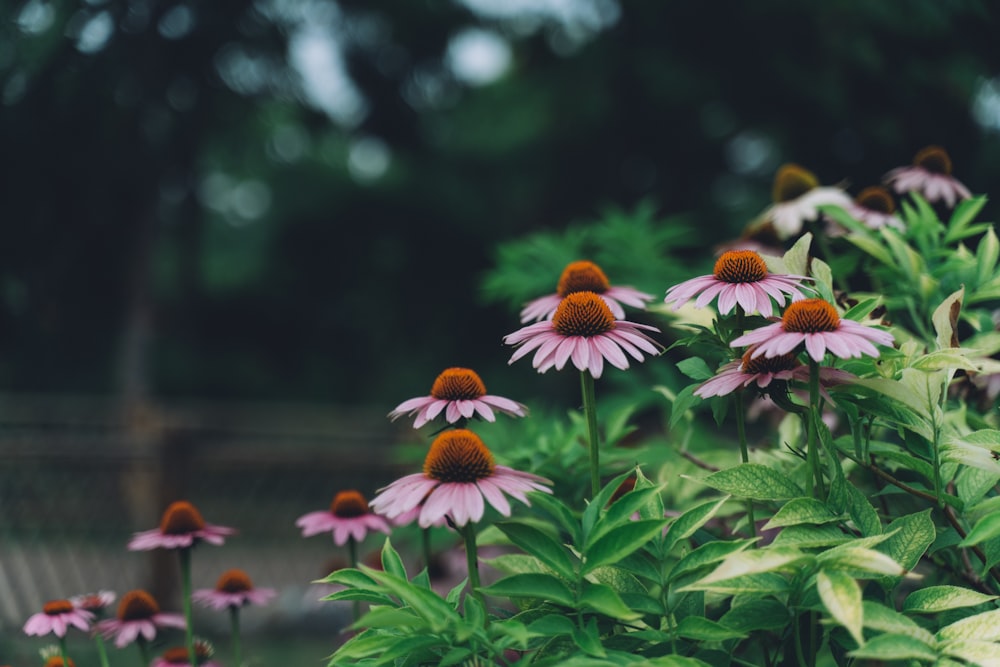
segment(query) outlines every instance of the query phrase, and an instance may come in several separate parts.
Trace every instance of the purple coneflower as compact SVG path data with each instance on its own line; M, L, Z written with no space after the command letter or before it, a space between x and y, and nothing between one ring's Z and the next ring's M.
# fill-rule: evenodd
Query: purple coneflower
M94 613L96 615L101 615L106 608L113 604L116 599L116 593L106 590L99 590L101 591L75 596L70 598L70 602L78 609Z
M115 638L115 647L122 648L142 637L145 641L152 641L156 636L158 628L169 627L183 629L187 626L182 615L174 613L162 613L156 600L145 590L137 589L124 594L118 606L116 618L100 621L95 628L107 639Z
M442 433L434 440L425 459L423 472L402 477L381 490L371 503L371 508L392 520L420 505L419 525L426 528L447 515L457 527L482 519L485 509L484 499L504 516L510 516L511 508L505 493L526 504L530 504L524 493L531 491L552 492L544 485L552 483L544 478L495 464L492 454L476 434L466 429L453 429Z
M41 636L51 633L60 638L65 637L69 627L73 626L84 631L88 631L95 615L91 612L77 607L69 600L63 599L46 602L42 611L33 615L28 619L23 627L23 631L30 636Z
M640 309L645 309L646 302L651 301L654 296L627 286L612 286L602 269L590 260L573 261L565 267L558 281L556 293L541 297L526 304L520 314L521 322L539 321L552 318L563 298L573 293L586 291L595 293L603 299L616 319L624 319L625 315L621 303Z
M446 369L435 379L429 395L410 399L397 406L388 416L393 421L405 414L412 415L416 413L414 428L419 428L443 412L447 421L453 423L478 415L489 422L495 421L494 409L511 416L522 417L528 415L526 406L506 398L487 394L485 385L478 375L470 369L456 367Z
M215 651L208 642L198 640L194 643L196 658L196 666L191 665L190 658L187 647L173 647L166 650L152 662L151 667L220 667L220 663L210 660Z
M786 310L781 320L757 329L736 338L730 343L732 347L755 346L750 358L780 356L791 352L803 343L810 357L817 362L821 362L827 350L839 358L860 357L864 355L879 357L879 350L872 344L891 345L894 339L890 333L840 318L834 306L822 299L812 298L793 302Z
M914 158L912 165L896 168L885 174L884 181L898 193L918 192L929 202L943 201L948 207L953 207L958 200L971 198L971 193L966 186L952 176L952 162L946 150L939 146L928 146L919 151Z
M818 180L813 173L799 165L790 163L781 166L776 173L772 195L774 203L762 213L761 220L766 224L770 224L778 238L783 240L798 236L802 232L805 222L819 218L819 206L826 205L848 206L852 199L839 187L819 186Z
M337 493L331 503L329 510L311 512L296 519L296 525L301 528L303 537L308 537L331 531L335 545L342 546L352 538L358 542L364 540L369 531L379 531L389 535L391 529L386 519L370 511L368 503L362 494L355 490L345 490Z
M176 501L169 506L162 516L160 526L156 529L135 533L128 545L128 550L179 549L190 547L199 542L204 541L214 545L223 545L225 537L236 532L234 528L207 524L195 506L186 501Z
M896 214L896 206L892 195L886 188L879 186L871 186L861 191L858 195L845 209L847 213L870 229L876 230L886 227L891 227L901 232L905 231L905 224ZM830 236L842 236L846 231L840 224L829 218L826 232Z
M711 275L700 276L683 282L670 288L666 294L665 303L674 303L673 310L678 310L683 304L696 297L695 307L702 308L717 297L719 314L726 315L738 304L747 315L757 312L767 317L773 314L772 297L780 307L785 303L786 293L790 300L803 299L804 295L799 291L803 281L811 280L806 276L775 274L770 274L762 257L754 250L730 250L718 258Z
M222 610L232 607L240 607L248 605L265 605L278 594L273 588L255 588L249 576L243 570L234 568L223 573L218 579L214 589L200 589L193 592L192 599L207 607L217 610Z
M620 369L628 369L629 363L626 352L638 361L644 361L643 352L656 356L660 351L655 342L642 331L660 332L655 327L616 319L605 301L593 292L575 292L563 298L551 320L534 323L504 337L505 344L519 346L507 363L512 363L534 350L533 367L542 373L553 367L560 371L570 359L579 371L588 370L595 379L601 376L605 359L612 365Z
M774 380L785 381L793 380L807 383L809 378L809 368L798 361L794 352L772 357L753 356L757 347L749 347L740 359L732 361L720 367L716 375L703 383L694 391L694 395L704 398L726 395L753 384L762 389L768 388ZM819 367L820 386L825 398L831 400L824 387L853 380L855 376L844 371L830 367Z

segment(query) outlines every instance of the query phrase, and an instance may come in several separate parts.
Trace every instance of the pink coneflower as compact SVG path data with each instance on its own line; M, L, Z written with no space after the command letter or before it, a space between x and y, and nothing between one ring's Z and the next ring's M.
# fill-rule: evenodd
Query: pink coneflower
M557 285L557 292L534 300L525 305L520 314L521 322L539 321L553 316L561 300L569 294L586 291L598 294L607 304L616 319L624 319L625 315L621 303L644 310L646 302L653 300L654 296L627 286L612 286L602 269L592 261L582 260L569 263L563 271Z
M113 604L116 599L116 595L113 591L102 590L97 592L80 595L70 598L70 602L78 609L84 610L93 613L98 616L102 614L106 608Z
M106 639L114 638L116 648L123 648L140 637L147 641L152 641L156 636L158 628L169 627L183 629L187 626L182 615L174 613L162 613L156 600L147 591L136 589L124 594L118 606L116 618L100 621L95 628Z
M763 223L770 225L779 239L784 240L800 235L807 221L816 220L819 216L819 206L826 205L848 206L852 199L839 187L820 186L816 177L813 173L799 165L790 163L781 166L775 176L772 195L774 203L763 213L760 219Z
M876 230L886 227L891 227L901 232L905 231L905 223L895 214L896 206L891 194L886 188L879 186L873 186L863 189L852 203L845 208L847 213L870 229ZM841 225L831 219L827 227L827 233L831 236L842 236L846 231Z
M958 200L971 198L971 193L966 186L952 176L952 162L947 152L941 146L928 146L919 151L914 158L912 165L896 168L885 174L884 181L898 193L918 192L929 202L943 201L948 207L953 207Z
M434 440L426 457L423 472L402 477L381 490L370 504L374 510L392 519L422 505L418 522L421 527L427 527L447 515L455 525L460 527L470 522L479 522L485 510L484 499L505 517L511 515L511 507L504 494L512 496L525 504L530 504L524 493L531 491L552 492L543 484L552 484L548 479L495 464L492 454L476 434L466 429L453 429L442 433Z
M654 341L642 331L660 332L655 327L616 319L605 301L593 292L575 292L563 298L551 320L534 323L504 337L505 344L520 346L508 362L512 363L534 350L533 367L542 373L553 367L560 371L570 359L579 371L588 370L595 379L600 377L605 359L612 365L620 369L628 369L629 363L626 352L638 361L644 361L643 352L656 356L660 351Z
M329 510L312 512L302 516L296 521L296 525L301 528L303 537L307 537L331 531L336 546L343 546L351 537L357 542L363 541L369 531L379 531L389 535L391 529L386 519L370 511L369 506L362 494L355 490L347 490L338 492L331 503Z
M803 342L810 357L817 362L821 362L827 349L840 359L865 356L879 357L879 350L872 344L891 345L894 339L890 333L840 318L834 306L822 299L813 298L794 302L789 305L780 321L761 327L734 339L730 344L735 347L756 345L750 358L779 356L792 352Z
M194 644L196 660L196 666L191 665L187 647L173 647L166 650L152 662L151 667L220 667L220 663L210 660L215 651L209 643L201 640L196 640Z
M809 382L809 367L799 362L794 352L772 357L759 356L753 357L756 347L749 347L740 359L732 361L720 367L716 375L703 383L694 391L694 395L704 398L726 395L755 383L759 389L767 389L775 380ZM825 392L825 386L847 382L854 379L853 375L844 371L830 367L820 367L820 389L829 401L829 397Z
M249 576L242 569L230 569L222 574L217 581L214 589L200 589L193 592L192 599L207 607L217 610L223 610L230 607L240 607L248 605L265 605L278 594L273 588L255 588Z
M30 636L41 636L52 633L61 638L65 636L70 626L86 631L90 629L90 625L94 618L94 613L75 607L71 601L63 599L46 602L42 611L33 615L28 619L23 627L23 631Z
M447 422L452 423L478 415L490 423L495 421L494 409L511 416L522 417L528 415L526 406L506 398L487 394L485 385L477 374L470 369L454 367L446 369L435 379L429 395L410 399L397 406L388 416L392 421L406 414L417 414L413 428L419 428L439 415L443 411Z
M678 310L683 304L696 297L695 307L702 308L717 297L719 314L726 315L738 304L746 314L758 312L768 318L773 313L772 298L783 307L787 293L789 300L803 299L804 295L799 291L803 281L811 280L806 276L775 274L770 274L763 259L757 252L750 250L733 250L724 253L716 262L712 274L691 279L670 288L666 294L665 303L674 302L673 310Z
M159 528L136 533L127 545L129 550L175 549L186 548L202 541L215 545L223 545L225 537L236 532L234 528L207 524L198 510L188 501L176 501L170 505L164 513Z

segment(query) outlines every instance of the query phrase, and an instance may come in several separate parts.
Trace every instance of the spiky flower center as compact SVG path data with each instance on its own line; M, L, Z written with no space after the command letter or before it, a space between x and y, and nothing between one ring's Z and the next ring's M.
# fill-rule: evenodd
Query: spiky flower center
M55 600L44 603L43 611L46 615L55 616L71 612L74 608L72 604L69 600Z
M179 535L192 533L204 529L206 524L198 510L190 503L186 501L176 501L169 506L162 516L160 527L162 533L170 535Z
M54 655L47 658L46 662L44 663L44 667L76 667L75 662L68 657L64 663L62 656L58 655Z
M227 571L222 574L217 581L215 588L216 591L224 593L242 593L253 590L253 585L251 580L244 570L234 568Z
M368 513L368 503L364 496L359 492L355 490L345 490L337 493L332 502L330 508L331 513L340 518L352 518L364 515Z
M573 262L566 266L559 280L557 287L557 293L562 297L578 292L588 291L600 294L606 292L610 287L609 281L602 269L592 262L585 260Z
M759 282L767 276L766 264L759 254L751 250L734 250L723 253L715 263L713 274L716 279L729 283L744 283Z
M772 196L775 203L787 202L796 199L807 192L819 186L818 180L812 172L797 164L791 163L781 166L776 173L773 185Z
M589 291L570 293L561 300L553 317L552 323L556 331L564 336L579 336L590 337L600 335L614 328L615 318L609 307L598 294Z
M164 651L161 658L167 663L172 664L189 664L189 656L187 647L181 646L177 647L172 647ZM199 665L211 658L214 652L210 645L203 641L196 641L194 645L196 661Z
M793 302L787 308L782 319L782 328L787 332L807 333L830 332L838 329L840 319L835 308L827 301L817 298L812 298Z
M486 394L486 388L479 376L473 370L455 367L446 369L435 379L430 394L437 399L453 401L464 400L475 400Z
M147 592L140 589L127 592L122 598L118 608L117 615L120 620L125 621L147 620L158 614L160 610L159 606L153 597Z
M872 186L862 190L855 199L855 203L866 209L889 215L895 212L896 208L895 203L892 196L886 188L879 186Z
M760 374L777 373L795 368L798 364L795 352L768 358L762 355L752 359L752 355L757 346L751 346L743 355L741 361L741 367L743 372L749 374Z
M943 147L933 145L924 148L917 153L913 161L915 165L919 166L928 171L937 174L950 175L952 171L952 163L950 157Z
M466 429L453 429L440 434L433 442L424 463L424 474L428 477L447 483L451 482L472 483L489 476L493 473L495 466L492 454L479 437L474 433Z

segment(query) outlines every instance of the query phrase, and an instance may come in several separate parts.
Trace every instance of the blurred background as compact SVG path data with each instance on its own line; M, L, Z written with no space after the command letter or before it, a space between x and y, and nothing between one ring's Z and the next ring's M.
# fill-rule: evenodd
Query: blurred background
M642 2L635 0L239 0L1 0L0 5L0 221L0 660L30 664L40 641L20 638L20 625L46 600L98 589L150 588L170 600L174 561L123 552L130 531L153 527L167 502L185 496L203 508L208 522L240 526L241 538L195 562L206 586L226 567L245 566L260 585L278 586L284 595L264 625L287 632L318 613L307 582L325 573L336 551L328 541L299 539L294 518L327 505L337 489L353 485L369 495L402 469L391 445L414 438L405 423L389 424L384 415L405 398L426 394L440 369L457 365L478 369L491 393L570 410L577 400L575 378L538 377L527 363L508 367L502 336L518 328L519 294L497 269L506 261L552 291L567 258L544 252L595 221L632 229L631 245L608 239L593 251L620 270L608 277L655 294L711 264L711 246L732 237L770 203L772 176L785 161L805 165L825 184L842 183L854 194L931 143L948 149L958 177L975 193L990 192L1000 177L1000 10L988 0ZM299 664L311 664L329 654L333 627L320 621L320 646Z

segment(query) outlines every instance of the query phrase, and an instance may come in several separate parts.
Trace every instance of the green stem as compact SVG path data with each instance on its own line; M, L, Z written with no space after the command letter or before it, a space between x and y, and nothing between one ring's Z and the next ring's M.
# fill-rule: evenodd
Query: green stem
M430 528L422 528L421 531L423 556L425 567L430 572L432 552L431 547L430 532Z
M745 464L749 462L748 446L747 441L745 423L744 397L742 391L738 391L734 394L736 418L740 449L742 462ZM756 538L757 534L756 532L755 519L752 499L747 499L747 515L750 534L752 538ZM754 547L758 546L754 543Z
M242 667L240 631L239 614L239 606L235 605L230 605L229 609L230 611L232 651L235 667Z
M185 631L186 639L186 644L191 665L197 665L197 657L195 649L192 619L192 602L191 597L192 593L191 570L191 547L184 547L178 551L180 563L182 595L182 604L186 625Z
M356 569L358 564L357 547L357 542L353 536L348 536L348 546L350 563L351 567ZM360 616L360 600L354 600L352 604L352 611L353 619L355 622L359 620Z
M59 637L59 647L62 663L64 667L69 667L69 663L66 651L66 644L65 635Z
M468 584L472 594L482 603L485 610L485 601L483 595L479 590L480 584L475 528L473 524L469 523L460 529L464 542L467 563L468 575Z
M819 369L818 362L809 357L809 391L810 409L807 421L807 458L811 471L811 492L814 497L822 500L823 492L823 481L818 452L817 437L817 424L820 417L819 390Z
M581 385L584 411L587 419L590 451L590 469L592 497L596 497L600 489L599 440L594 378L588 371L581 371Z
M139 635L136 642L140 653L141 665L143 667L149 667L150 663L149 650L145 638ZM192 662L191 664L197 664Z
M99 633L94 635L95 643L96 645L101 667L109 667L106 648L102 637Z

